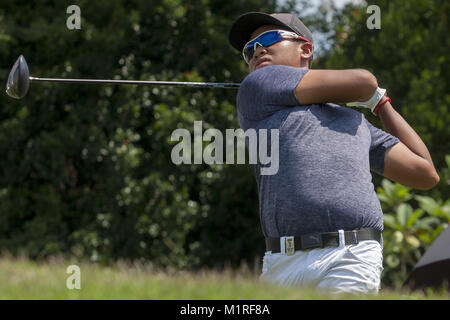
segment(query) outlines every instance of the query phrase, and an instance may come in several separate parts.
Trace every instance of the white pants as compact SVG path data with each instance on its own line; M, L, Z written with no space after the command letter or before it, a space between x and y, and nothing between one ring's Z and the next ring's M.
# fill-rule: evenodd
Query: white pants
M383 269L382 264L383 257L382 252L382 247L376 240L366 240L354 245L350 245L338 247L329 247L325 248L301 251L297 251L291 256L279 253L266 252L263 261L263 269L260 278L262 281L283 286L297 286L321 289L325 289L327 292L336 293L346 292L349 293L370 293L377 294L379 289L381 273Z

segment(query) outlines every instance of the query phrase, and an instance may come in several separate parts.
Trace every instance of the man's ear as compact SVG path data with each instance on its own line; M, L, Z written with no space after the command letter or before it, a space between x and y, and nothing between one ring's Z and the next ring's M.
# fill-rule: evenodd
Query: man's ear
M312 58L313 54L313 47L312 43L308 42L302 42L298 47L298 51L300 52L301 58L301 67L307 66L308 68L310 65L310 63L309 63Z

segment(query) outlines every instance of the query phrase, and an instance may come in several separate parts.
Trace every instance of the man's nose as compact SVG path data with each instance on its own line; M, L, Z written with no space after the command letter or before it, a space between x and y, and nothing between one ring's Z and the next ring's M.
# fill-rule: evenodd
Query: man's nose
M253 58L255 59L262 55L267 53L267 49L258 43L256 45L256 49L254 53Z

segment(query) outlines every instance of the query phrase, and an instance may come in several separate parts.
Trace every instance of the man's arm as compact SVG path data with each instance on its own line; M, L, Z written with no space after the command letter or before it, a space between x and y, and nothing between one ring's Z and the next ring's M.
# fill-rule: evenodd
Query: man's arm
M386 131L400 139L401 142L388 149L386 153L383 176L407 186L422 190L427 190L439 183L439 176L434 167L429 151L419 136L400 115L394 109L390 103L386 102L379 111L379 116ZM309 70L297 86L295 90L295 95L299 104L307 104L333 102L340 102L365 101L373 96L378 87L376 77L368 71L363 69L348 69L346 70Z
M304 104L325 103L329 102L342 103L356 101L364 101L370 99L376 91L378 84L374 75L368 71L363 69L348 69L344 70L309 70L298 84L295 90L295 96L300 104Z
M438 183L440 178L435 169L429 152L426 146L416 132L392 106L388 101L380 108L379 115L380 119L386 131L400 139L401 142L388 149L385 156L385 164L383 176L407 186L421 190L427 190L432 188Z

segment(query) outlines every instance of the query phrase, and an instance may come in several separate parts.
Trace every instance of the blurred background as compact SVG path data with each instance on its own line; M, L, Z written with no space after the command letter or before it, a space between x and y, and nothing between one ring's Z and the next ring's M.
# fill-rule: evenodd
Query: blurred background
M258 275L265 247L259 220L256 183L249 165L174 165L169 157L176 142L170 140L171 133L177 128L193 129L194 120L203 121L203 129L216 128L225 133L226 128L238 128L234 90L130 86L105 86L32 83L28 95L19 101L0 95L0 251L15 255L22 254L34 260L42 260L57 255L108 265L118 260L137 261L163 269L186 270L235 268L246 265ZM0 72L5 85L11 67L21 53L27 60L32 76L50 77L229 82L241 82L248 72L241 55L228 44L227 36L230 25L240 14L251 11L296 13L313 32L317 44L313 68L366 68L376 76L380 86L387 89L395 107L421 136L428 147L441 178L439 185L427 192L412 190L373 174L373 180L385 214L383 286L399 287L423 253L450 221L450 115L449 24L450 2L443 0L322 1L226 0L183 1L179 0L77 1L46 1L2 0L0 6ZM81 8L81 29L68 30L66 24L70 4ZM371 14L365 12L372 3L380 7L381 29L368 30L366 23ZM381 121L369 113L361 110L374 126L382 128Z

